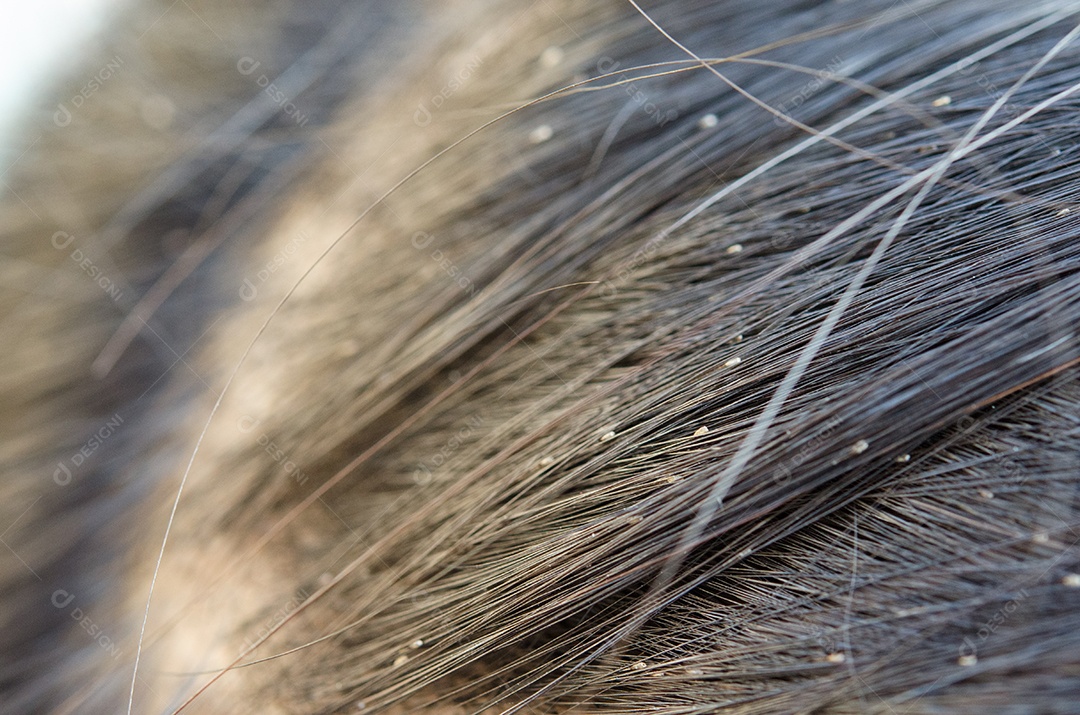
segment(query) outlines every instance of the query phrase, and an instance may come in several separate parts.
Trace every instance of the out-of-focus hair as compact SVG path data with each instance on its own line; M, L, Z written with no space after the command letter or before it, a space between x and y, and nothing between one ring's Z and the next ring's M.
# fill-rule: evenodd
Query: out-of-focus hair
M1080 405L1079 6L1064 1L664 2L245 3L161 2L133 6L42 111L24 120L28 149L5 176L1 483L2 691L5 712L183 712L1037 713L1080 712Z

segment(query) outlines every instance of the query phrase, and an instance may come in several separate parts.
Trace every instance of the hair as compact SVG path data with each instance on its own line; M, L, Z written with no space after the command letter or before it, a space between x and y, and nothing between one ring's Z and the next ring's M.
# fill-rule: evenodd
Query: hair
M127 10L23 129L28 148L5 177L3 442L0 690L7 712L270 713L404 712L789 713L1080 712L1080 381L1080 161L1080 10L1073 2L978 0L534 2L227 4L150 0Z

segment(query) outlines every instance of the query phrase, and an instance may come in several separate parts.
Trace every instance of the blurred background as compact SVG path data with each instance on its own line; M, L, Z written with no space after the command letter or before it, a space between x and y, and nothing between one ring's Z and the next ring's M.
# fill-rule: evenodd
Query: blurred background
M122 0L15 0L4 7L4 20L0 25L0 82L0 156L6 160L1 170L15 158L8 155L16 150L17 120L20 109L41 98L55 78L79 67L87 41L107 23L110 13L123 4Z

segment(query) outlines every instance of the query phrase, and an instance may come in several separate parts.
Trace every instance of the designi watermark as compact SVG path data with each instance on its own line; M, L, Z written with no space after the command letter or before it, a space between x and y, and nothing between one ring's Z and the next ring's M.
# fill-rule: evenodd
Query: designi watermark
M87 275L114 301L118 302L123 294L122 289L113 281L105 273L82 249L77 246L71 250L69 257ZM63 231L57 231L52 235L51 244L58 250L67 250L75 240L75 236Z
M69 614L90 636L104 651L114 659L119 657L121 652L113 639L106 635L101 626L92 620L89 615L84 612L82 608L77 606L70 608ZM57 589L51 596L51 605L66 612L75 599L75 595L63 589Z
M123 59L118 55L111 58L81 86L69 100L59 103L53 117L54 122L57 126L62 128L67 126L72 122L74 111L78 111L83 105L101 89L103 85L115 75L124 64Z
M54 482L60 486L67 486L73 480L73 469L77 469L99 449L117 430L125 422L119 414L114 414L67 460L58 462L53 477Z

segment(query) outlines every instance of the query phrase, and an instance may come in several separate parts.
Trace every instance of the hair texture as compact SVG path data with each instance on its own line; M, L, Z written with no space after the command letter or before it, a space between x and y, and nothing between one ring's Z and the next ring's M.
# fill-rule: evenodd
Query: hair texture
M0 698L5 712L264 713L1080 713L1080 209L1080 6L1060 0L711 1L255 2L240 5L154 0L128 10L24 128L28 149L8 171L3 202L3 396Z

